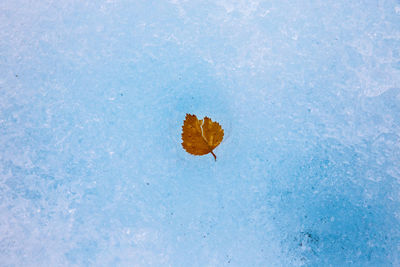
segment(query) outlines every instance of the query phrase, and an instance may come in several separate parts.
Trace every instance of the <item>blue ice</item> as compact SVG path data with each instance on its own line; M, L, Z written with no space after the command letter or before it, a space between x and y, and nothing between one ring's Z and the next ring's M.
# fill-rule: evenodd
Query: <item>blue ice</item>
M396 0L294 0L217 0L213 1L73 0L56 1L2 0L0 4L0 266L400 266L400 2ZM224 141L216 148L217 162L209 155L199 157L188 154L181 147L181 127L186 113L207 116L220 123L225 131Z

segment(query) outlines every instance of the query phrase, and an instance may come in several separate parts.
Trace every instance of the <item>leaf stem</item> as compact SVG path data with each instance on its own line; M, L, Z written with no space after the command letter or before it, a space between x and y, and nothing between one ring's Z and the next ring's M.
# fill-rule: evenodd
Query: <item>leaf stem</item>
M216 162L216 156L213 152L212 150L211 153L214 157L214 158Z

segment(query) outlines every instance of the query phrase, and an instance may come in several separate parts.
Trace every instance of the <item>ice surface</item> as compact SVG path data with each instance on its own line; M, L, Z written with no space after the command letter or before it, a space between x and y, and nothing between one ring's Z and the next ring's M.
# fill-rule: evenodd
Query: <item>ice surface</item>
M106 1L72 0L55 1L3 0L0 4L0 266L400 266L400 1L295 0L140 1L110 0ZM216 149L217 163L211 156L195 157L186 153L180 146L180 130L186 113L208 116L222 124L226 134L224 142Z

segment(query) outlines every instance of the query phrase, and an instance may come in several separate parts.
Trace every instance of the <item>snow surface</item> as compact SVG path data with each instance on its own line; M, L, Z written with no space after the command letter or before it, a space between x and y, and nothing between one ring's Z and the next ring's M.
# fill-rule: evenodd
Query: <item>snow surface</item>
M396 0L212 0L131 1L119 0L2 0L0 4L0 266L400 266L400 2ZM181 126L186 113L207 116L221 123L225 131L224 141L216 150L217 162L209 155L197 157L187 154L180 145Z

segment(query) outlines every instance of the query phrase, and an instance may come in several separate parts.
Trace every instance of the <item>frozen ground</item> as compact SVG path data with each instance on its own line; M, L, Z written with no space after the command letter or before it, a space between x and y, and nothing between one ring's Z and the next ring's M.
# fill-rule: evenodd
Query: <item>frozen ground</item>
M400 2L396 0L286 0L213 0L130 1L118 0L99 1L85 0L1 0L0 5L0 266L400 266ZM209 116L223 125L226 134L224 142L216 149L217 163L211 156L195 157L184 152L180 144L181 125L186 113Z

